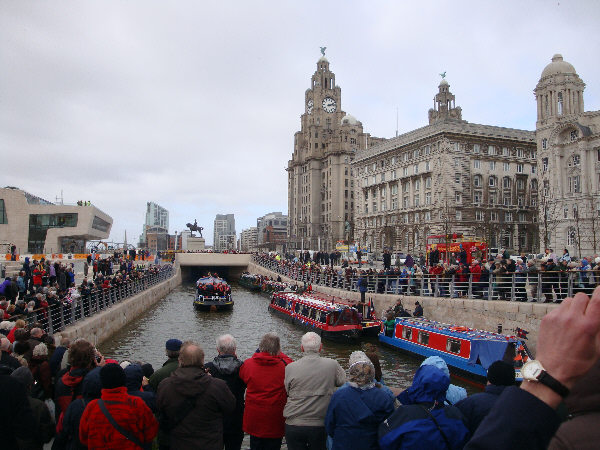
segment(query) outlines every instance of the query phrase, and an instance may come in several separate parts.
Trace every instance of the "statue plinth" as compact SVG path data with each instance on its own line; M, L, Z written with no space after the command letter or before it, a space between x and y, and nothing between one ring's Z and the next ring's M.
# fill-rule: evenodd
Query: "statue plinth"
M205 250L205 239L202 237L197 237L193 236L195 237L188 237L187 240L187 250L190 251L201 251Z

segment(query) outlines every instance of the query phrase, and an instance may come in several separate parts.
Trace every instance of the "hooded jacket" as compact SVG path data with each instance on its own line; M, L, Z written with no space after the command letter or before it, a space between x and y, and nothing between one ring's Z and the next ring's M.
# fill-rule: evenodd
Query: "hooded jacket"
M136 364L131 364L124 369L126 380L126 386L129 395L135 396L140 398L143 400L153 413L156 413L156 394L152 391L142 391L143 371L140 365Z
M81 383L90 369L84 368L71 368L63 374L59 374L56 382L54 394L54 399L56 406L56 417L59 417L62 412L65 412L70 403L74 400L82 397Z
M282 438L285 433L285 423L283 412L287 399L284 383L286 365L293 361L285 355L281 353L275 356L265 352L258 352L244 362L240 370L240 377L247 387L246 392L246 401L243 418L243 430L250 435L261 438Z
M235 407L235 398L223 380L217 379L206 374L203 367L179 367L171 375L160 383L157 395L157 406L160 416L172 421L184 407L187 399L195 399L193 409L177 424L169 430L169 443L171 448L185 450L190 449L223 450L223 417L232 413Z
M444 435L448 441L451 449L462 449L469 437L469 433L463 421L463 417L459 409L453 406L443 406L449 384L449 377L440 369L432 365L423 365L417 370L412 385L398 396L398 400L403 404L387 419L379 426L379 444L382 450L398 449L447 448Z
M235 355L218 355L213 361L206 364L205 367L213 377L221 379L226 382L228 387L236 399L236 404L234 412L232 414L224 416L223 425L225 434L243 434L242 425L244 406L244 395L246 390L246 386L239 376L239 372L242 362Z
M65 449L72 450L81 450L87 448L79 441L79 429L80 421L86 406L91 400L100 398L102 387L100 377L100 367L96 367L86 374L82 382L81 389L83 398L77 399L72 402L68 406L61 422L57 423L57 434L54 441L53 450Z

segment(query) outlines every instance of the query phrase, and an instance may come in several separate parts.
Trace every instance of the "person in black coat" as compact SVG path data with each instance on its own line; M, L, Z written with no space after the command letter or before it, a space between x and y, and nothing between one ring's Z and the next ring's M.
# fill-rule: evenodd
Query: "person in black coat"
M236 399L236 405L233 413L223 417L224 442L225 450L240 450L244 435L242 429L242 425L244 409L244 397L246 386L239 376L239 369L243 362L236 357L236 342L232 335L227 334L220 336L217 340L217 346L218 356L213 359L213 361L205 364L205 368L213 377L223 379Z
M383 261L384 269L385 269L389 270L391 267L391 255L388 250L385 250L383 256Z
M416 305L415 309L413 313L413 317L422 317L423 315L423 309L418 300L417 302L416 300L415 305Z
M514 367L503 361L496 361L489 366L487 373L487 384L484 392L472 395L456 403L456 407L462 412L466 419L466 423L471 435L473 435L481 422L492 408L506 387L511 386L515 384L515 372Z
M436 246L436 248L433 249L435 250L430 251L429 256L429 266L432 267L438 264L439 262L440 256L439 251Z
M31 435L31 426L34 421L32 410L28 400L25 386L16 379L9 375L10 369L0 368L0 423L2 423L2 448L13 449L19 448L17 442L17 438L25 438Z

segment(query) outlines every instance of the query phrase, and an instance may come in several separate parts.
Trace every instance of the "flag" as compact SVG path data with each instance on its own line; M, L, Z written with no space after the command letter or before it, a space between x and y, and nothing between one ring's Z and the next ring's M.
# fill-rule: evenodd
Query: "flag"
M366 317L368 319L373 319L375 316L375 310L372 298L371 298L368 305Z

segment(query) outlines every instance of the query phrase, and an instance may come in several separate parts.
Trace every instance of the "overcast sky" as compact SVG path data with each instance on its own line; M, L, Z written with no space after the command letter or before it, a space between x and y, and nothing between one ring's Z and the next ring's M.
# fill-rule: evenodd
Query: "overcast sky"
M0 185L15 186L52 201L63 192L65 204L87 199L114 218L110 240L121 243L126 229L129 243L136 242L142 230L146 201L154 201L170 211L170 233L183 231L186 222L197 219L211 245L215 213L235 213L237 231L256 225L256 217L272 211L287 212L287 179L285 168L293 150L293 133L299 130L305 92L320 55L319 46L327 46L326 56L342 90L342 109L358 118L371 136L394 137L398 108L400 134L427 124L427 113L444 70L464 119L470 122L535 130L536 110L533 89L554 53L561 53L586 83L585 110L600 110L600 4L599 0L521 1L220 1L50 1L0 0L0 150L2 157Z

